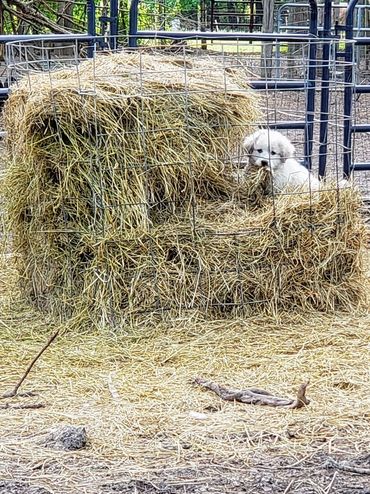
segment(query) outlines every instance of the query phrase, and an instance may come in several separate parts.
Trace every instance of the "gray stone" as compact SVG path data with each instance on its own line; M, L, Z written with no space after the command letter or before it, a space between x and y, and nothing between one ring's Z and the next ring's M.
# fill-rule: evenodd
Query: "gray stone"
M45 445L52 448L57 449L68 451L72 451L81 449L85 447L87 442L87 438L86 429L81 426L63 426L51 432L47 437L45 441Z

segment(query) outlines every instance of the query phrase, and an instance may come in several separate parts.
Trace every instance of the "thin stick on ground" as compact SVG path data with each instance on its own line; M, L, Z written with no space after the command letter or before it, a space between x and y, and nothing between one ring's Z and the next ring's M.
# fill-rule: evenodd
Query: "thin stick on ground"
M45 405L41 403L27 404L23 404L11 405L8 403L4 405L0 405L0 410L4 410L9 409L9 410L20 409L38 409L43 408L46 406Z
M359 466L347 461L337 461L332 458L328 458L325 464L326 468L336 468L336 469L348 472L367 475L370 475L370 468L367 468Z
M0 397L1 399L8 398L16 396L20 387L27 377L31 370L34 365L44 352L48 348L58 335L60 330L58 329L57 331L50 336L48 340L42 348L30 363L26 369L26 370L23 375L17 383L13 389L5 393Z
M238 390L228 389L219 385L216 383L200 378L196 378L194 382L214 392L225 401L236 401L247 404L262 405L295 409L301 408L309 404L309 400L305 396L307 385L308 387L309 382L301 384L299 388L295 399L284 398L275 396L264 390L257 388L251 388L244 390Z

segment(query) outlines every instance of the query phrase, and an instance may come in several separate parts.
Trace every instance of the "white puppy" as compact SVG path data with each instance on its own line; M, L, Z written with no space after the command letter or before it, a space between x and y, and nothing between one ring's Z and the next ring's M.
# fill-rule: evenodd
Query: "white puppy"
M245 138L243 145L245 151L249 158L249 164L255 166L265 166L270 168L273 179L273 186L276 191L281 191L288 186L295 187L305 185L312 190L319 190L320 186L319 180L312 175L307 168L302 165L294 158L295 148L288 138L279 132L266 129L262 129Z

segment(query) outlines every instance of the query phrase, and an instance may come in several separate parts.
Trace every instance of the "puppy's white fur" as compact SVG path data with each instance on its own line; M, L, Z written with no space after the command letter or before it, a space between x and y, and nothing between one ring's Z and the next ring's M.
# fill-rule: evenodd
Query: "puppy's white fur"
M295 187L305 185L312 190L319 190L320 186L319 180L310 173L308 169L303 166L294 158L295 152L295 148L288 138L279 132L266 129L262 129L245 138L243 145L245 151L249 158L249 165L269 167L272 173L274 190L281 191L288 186Z

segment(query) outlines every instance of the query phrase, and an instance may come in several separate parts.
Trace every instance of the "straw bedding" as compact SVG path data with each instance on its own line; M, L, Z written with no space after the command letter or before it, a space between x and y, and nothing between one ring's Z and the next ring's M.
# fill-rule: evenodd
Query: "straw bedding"
M309 309L330 310L357 307L364 299L364 278L361 255L366 235L359 214L359 198L354 190L328 190L312 197L307 193L266 197L266 175L258 173L241 186L233 178L230 154L260 116L255 93L228 74L214 61L189 61L143 54L115 54L82 63L77 69L65 69L54 73L33 75L11 94L5 112L9 166L5 186L9 229L12 233L12 247L16 255L22 293L39 307L65 317L76 316L78 320L113 325L150 314L180 314L185 310L192 309L215 315L244 314Z
M174 324L132 328L115 333L91 331L63 333L40 359L20 391L35 391L36 396L2 400L2 406L43 402L46 408L39 410L5 410L0 415L0 476L3 481L30 481L32 485L63 494L135 492L135 485L124 485L137 478L137 492L146 492L139 480L145 480L155 485L147 492L204 493L264 492L259 482L270 471L274 481L265 485L267 492L285 492L292 481L291 492L323 493L336 472L322 468L328 456L336 459L351 460L369 451L368 349L370 316L312 314L306 317L292 313L289 321L279 322L275 318L257 317L246 320L196 321L184 318ZM54 328L50 317L45 320L25 303L16 303L1 299L0 360L2 364L1 393L11 389L28 363L38 352ZM190 383L199 375L235 388L258 386L283 396L293 396L301 382L310 378L308 393L311 405L298 411L226 402ZM43 438L55 428L70 424L86 427L89 442L86 450L64 453L44 446ZM344 474L338 470L335 493L363 492L368 476ZM240 487L230 483L233 477L246 483ZM194 412L205 416L205 420L194 419ZM309 479L318 486L311 490ZM185 470L191 475L184 479Z

